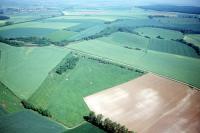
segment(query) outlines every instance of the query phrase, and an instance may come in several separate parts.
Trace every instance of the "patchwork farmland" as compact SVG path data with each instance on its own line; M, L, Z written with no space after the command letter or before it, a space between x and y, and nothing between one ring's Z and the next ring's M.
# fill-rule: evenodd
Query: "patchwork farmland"
M111 4L107 3L102 6L98 4L87 5L60 1L49 0L45 3L32 1L27 3L26 0L14 3L2 0L0 8L0 133L33 133L37 132L42 133L104 133L108 132L117 133L137 132L146 133L178 132L195 133L200 132L198 125L200 114L199 110L200 66L200 19L198 14L176 11L174 12L143 9L143 7L137 7L128 4L124 7L117 2Z

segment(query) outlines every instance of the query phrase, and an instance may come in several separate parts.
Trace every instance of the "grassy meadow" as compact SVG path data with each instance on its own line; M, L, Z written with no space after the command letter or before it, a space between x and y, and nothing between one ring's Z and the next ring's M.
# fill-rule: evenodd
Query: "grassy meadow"
M48 74L48 72L52 69L66 56L69 51L52 46L48 47L14 47L1 43L0 44L1 57L0 60L0 78L1 82L5 84L14 94L23 99L28 99L40 85L44 79L45 79Z
M90 95L97 92L116 85L126 82L137 77L141 75L141 74L134 71L130 71L111 64L102 64L97 61L89 59L86 57L78 57L80 58L75 68L66 72L61 75L58 74L54 71L50 72L48 76L37 90L28 100L36 106L42 107L49 110L53 116L54 119L68 126L68 127L72 127L82 122L83 122L83 116L88 114L88 108L83 99L83 97Z
M20 99L3 84L0 81L0 109L1 107L0 111L1 110L0 112L4 113L7 112L17 112L23 109L22 105L20 103Z
M12 132L19 133L34 133L38 132L47 133L61 133L67 130L66 129L66 128L61 125L46 118L34 112L27 110L25 111L21 111L16 113L4 115L5 116L0 117L0 129L1 133L14 133Z

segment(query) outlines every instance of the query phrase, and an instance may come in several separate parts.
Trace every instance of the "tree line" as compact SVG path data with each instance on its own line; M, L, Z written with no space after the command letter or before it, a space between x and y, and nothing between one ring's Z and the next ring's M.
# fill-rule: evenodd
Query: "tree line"
M9 45L17 47L21 47L25 45L24 43L16 40L4 38L2 37L0 37L0 42L5 43Z
M175 40L173 39L171 40L176 41L184 44L192 48L193 49L194 49L198 56L199 55L200 57L200 48L197 46L191 43L187 42L183 39L177 39Z
M129 131L128 128L123 125L120 124L116 122L114 122L108 118L105 118L104 120L103 115L99 114L97 115L93 112L91 111L88 116L84 116L84 119L89 122L103 130L109 133L136 133L133 131Z
M27 46L29 46L25 44L27 43L38 44L36 45L41 47L44 46L48 46L52 44L58 46L64 46L70 43L70 42L74 42L72 41L64 40L59 42L51 41L50 39L43 37L36 37L32 36L34 37L24 37L10 38L6 38L0 37L0 42L5 43L9 45L18 47Z
M0 15L0 20L3 20L10 19L10 17L2 15Z
M126 69L130 71L134 71L134 69L136 73L137 72L143 74L144 74L144 71L143 71L136 69L123 65L116 63L112 63L114 62L104 60L99 58L93 57L88 57L88 59L96 61L99 63L105 64L109 64L119 67L123 69Z
M79 57L76 57L72 55L71 57L68 57L63 60L56 69L55 72L60 75L70 69L74 69L74 68L79 60Z
M47 109L43 109L40 107L41 108L36 107L32 104L26 101L27 100L22 100L21 103L22 104L24 108L29 109L30 109L37 112L42 115L48 117L52 117L52 116L48 110Z

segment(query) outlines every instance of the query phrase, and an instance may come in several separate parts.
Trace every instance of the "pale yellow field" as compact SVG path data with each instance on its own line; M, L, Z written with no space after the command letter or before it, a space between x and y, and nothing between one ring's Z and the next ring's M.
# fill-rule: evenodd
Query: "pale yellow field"
M131 130L133 130L139 133L196 133L200 133L200 92L192 89L186 85L161 77L149 73L134 80L128 82L106 90L84 98L89 108L97 114L102 114L112 120L127 126Z

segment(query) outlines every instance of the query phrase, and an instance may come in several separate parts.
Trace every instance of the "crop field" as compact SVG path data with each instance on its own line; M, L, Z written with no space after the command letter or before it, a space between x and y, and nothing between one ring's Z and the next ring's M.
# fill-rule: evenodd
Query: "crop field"
M61 30L57 31L56 31L52 33L47 35L48 36L44 36L46 37L53 41L57 41L70 40L70 38L76 35L77 33L76 32Z
M174 41L168 40L152 39L149 42L149 44L148 49L157 51L162 52L170 53L172 54L185 56L190 57L199 58L200 56L196 53L194 49L182 43Z
M100 40L107 43L116 45L124 47L127 46L131 48L134 48L147 49L149 43L149 39L148 39L144 37L129 33L121 32L117 32L115 33L114 33L107 37L100 38L99 40Z
M29 99L30 102L37 106L39 106L49 110L53 116L53 118L64 124L65 124L69 127L72 127L82 122L83 118L82 117L88 113L88 109L83 100L83 97L94 93L115 85L125 82L129 80L137 77L141 75L140 73L133 71L127 70L111 64L102 64L97 61L89 59L82 57L81 56L75 68L66 72L61 75L59 75L53 71L52 71L33 95Z
M128 127L128 128L137 132L145 133L156 132L177 132L188 131L192 133L198 133L200 130L199 126L200 118L199 120L200 112L200 108L199 104L200 96L200 92L196 90L192 90L187 86L183 84L149 73L129 82L122 84L101 92L88 96L84 98L89 108L98 114L103 114L106 118L110 118L114 121L119 122ZM183 125L182 120L185 120Z
M96 0L91 0L87 3L79 1L74 1L64 2L64 0L57 1L49 0L45 2L41 0L23 1L9 2L13 0L2 0L0 8L0 133L8 132L25 133L41 132L56 133L104 133L104 131L93 125L87 122L84 116L88 115L91 110L85 102L94 102L90 100L84 101L84 98L91 95L95 103L99 98L106 107L104 112L102 109L103 105L99 109L94 107L94 110L109 116L109 110L115 116L119 115L118 120L132 129L137 129L138 132L145 130L156 132L158 126L151 126L150 120L157 120L161 115L154 99L143 104L149 107L149 118L146 122L147 126L144 129L138 119L138 124L132 123L132 117L134 117L134 112L124 112L124 117L121 113L126 110L125 101L119 102L119 99L128 98L127 104L133 100L130 110L136 103L138 107L136 113L145 111L142 105L145 99L137 98L140 92L151 99L152 91L156 91L163 100L157 99L164 104L160 109L161 113L164 109L169 110L181 101L181 99L187 98L187 92L196 98L198 93L190 88L199 90L200 86L200 19L198 14L150 10L130 4L123 6L128 1L124 0L120 6L115 6L119 0L113 3L99 1L95 4L92 3ZM113 94L109 94L105 99L98 96L110 90L106 89L119 85L119 88L110 89ZM136 83L140 78L143 79L140 83L149 85L152 90L146 90ZM158 87L151 82L145 83L151 79L155 80ZM124 119L129 115L131 124ZM117 108L118 101L122 107L121 110ZM175 123L175 121L170 115L171 123ZM161 124L167 124L161 117ZM196 103L195 99L191 99L191 104ZM153 73L147 75L145 80L145 73ZM170 80L174 80L181 83L175 83ZM123 87L130 83L127 88ZM170 99L172 103L166 101ZM135 85L140 87L136 89ZM174 84L174 90L171 88ZM156 82L159 80L160 84ZM182 92L180 85L182 85Z
M199 56L195 51L194 49L182 43L176 41L170 40L174 38L169 38L169 40L154 38L146 38L143 36L138 35L134 34L121 32L117 32L107 37L100 38L99 40L104 42L107 43L116 45L131 49L137 49L138 47L138 50L152 50L160 52L164 52L173 54L177 55L181 55L191 57L199 58ZM181 38L177 38L175 39L179 39ZM148 35L149 37L149 34L145 34Z
M1 43L0 46L1 55L0 62L0 78L1 82L5 84L8 88L12 90L18 97L26 99L33 93L39 86L46 77L47 76L49 71L52 69L67 55L68 51L63 49L57 48L52 46L48 47L19 47L21 48L14 47Z
M40 28L17 28L15 29L1 30L0 35L1 36L7 38L23 37L37 36L38 37L44 36L51 33L55 31L54 29Z
M77 23L67 22L58 21L54 22L51 22L51 19L46 19L48 20L44 20L31 22L16 24L4 27L3 26L0 30L7 30L11 29L24 28L43 28L55 30L59 30L73 26L78 25L78 21Z
M16 96L15 95L15 94L10 91L9 88L8 88L3 84L0 81L0 108L1 108L0 110L7 112L16 112L22 110L23 108L20 103L20 99Z
M14 133L12 132L19 133L34 133L38 132L47 133L61 133L67 130L66 129L66 128L57 123L52 121L47 118L43 117L36 113L31 111L22 111L12 114L5 115L1 117L0 118L0 129L1 133Z
M134 30L140 34L140 35L144 36L148 36L152 38L157 38L159 36L164 39L168 40L172 40L172 39L176 40L177 39L181 39L183 38L183 34L182 33L178 31L170 30L159 28L146 27L144 28L137 28Z

